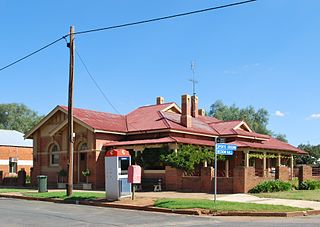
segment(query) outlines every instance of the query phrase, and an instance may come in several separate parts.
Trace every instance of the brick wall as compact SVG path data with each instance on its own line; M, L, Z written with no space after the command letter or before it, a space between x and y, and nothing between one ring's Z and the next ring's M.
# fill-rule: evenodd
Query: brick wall
M205 192L209 193L213 191L214 183L213 184L214 176L214 168L212 167L204 167L202 168L201 169L201 186L200 190L201 192Z
M290 179L290 171L289 167L285 166L277 166L276 168L275 179L277 179L283 181L289 181Z
M166 165L165 171L166 169L165 176L165 180L166 190L181 190L182 188L182 180L183 172L180 170L167 166Z
M201 190L201 177L199 176L183 176L182 179L182 186L181 190L191 192L200 192Z
M310 179L314 178L312 176L312 167L307 165L303 165L299 167L299 174L298 178L300 182Z
M33 161L32 150L32 148L24 147L3 146L0 146L0 159L2 163L0 165L0 171L2 171L2 177L0 180L1 182L3 177L4 178L8 178L8 177L12 176L12 174L9 176L9 158L17 158L18 162L17 167L17 172L23 168L24 168L28 176L29 174L30 176L30 170L32 167L31 163L29 163Z
M259 177L255 176L255 168L253 167L249 167L239 166L234 169L233 189L233 193L246 193L252 188L258 184L266 180L270 180L274 178L268 177Z
M220 177L218 178L217 179L217 193L222 194L229 194L233 193L233 182L234 178L232 177ZM214 190L212 187L211 193L215 191Z

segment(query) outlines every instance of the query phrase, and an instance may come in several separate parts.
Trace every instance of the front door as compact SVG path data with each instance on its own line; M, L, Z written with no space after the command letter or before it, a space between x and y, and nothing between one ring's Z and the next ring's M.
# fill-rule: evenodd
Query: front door
M84 183L86 183L86 178L87 177L83 176L82 171L85 171L87 168L87 153L81 153L80 151L79 156L79 182Z

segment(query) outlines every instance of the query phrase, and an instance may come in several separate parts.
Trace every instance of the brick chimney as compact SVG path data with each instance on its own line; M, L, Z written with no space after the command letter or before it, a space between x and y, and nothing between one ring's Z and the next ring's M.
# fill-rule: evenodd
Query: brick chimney
M205 110L203 109L199 109L198 111L198 115L201 116L205 116Z
M181 120L181 124L187 128L192 126L191 106L191 99L190 95L182 95L181 98L181 105L182 109Z
M156 104L159 105L163 104L164 102L164 98L160 96L159 95L156 99Z
M195 118L199 117L198 116L198 97L194 95L191 97L191 116Z

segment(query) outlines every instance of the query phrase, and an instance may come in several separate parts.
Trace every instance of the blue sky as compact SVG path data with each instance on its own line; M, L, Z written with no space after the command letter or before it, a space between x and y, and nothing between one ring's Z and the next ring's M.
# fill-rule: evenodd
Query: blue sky
M179 105L181 94L192 93L190 62L194 60L196 64L197 90L201 107L207 109L218 99L229 105L234 103L241 107L252 105L256 108L266 108L270 113L270 122L268 127L275 132L285 133L291 144L307 143L320 144L320 106L319 91L320 79L319 75L320 49L320 1L314 0L305 1L297 0L261 0L250 4L182 18L121 29L76 36L76 49L85 61L91 73L117 109L124 114L139 106L154 103L156 96L164 96L166 101L176 101ZM74 25L77 31L146 19L235 2L230 0L219 1L173 0L151 1L74 1L34 1L0 0L0 13L1 41L0 67L60 37L68 32L70 25ZM23 103L43 115L59 104L67 105L68 68L68 50L65 43L61 41L48 49L0 73L1 80L0 103ZM75 106L107 112L114 112L93 84L79 60L76 58L75 73Z

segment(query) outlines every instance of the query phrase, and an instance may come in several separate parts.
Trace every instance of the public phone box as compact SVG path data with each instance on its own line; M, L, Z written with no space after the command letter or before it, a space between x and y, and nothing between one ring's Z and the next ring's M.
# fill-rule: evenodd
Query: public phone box
M131 157L128 151L121 149L115 149L107 152L105 159L105 181L106 195L107 199L112 201L117 200L124 197L131 197L131 185L128 181L128 168L131 164Z

